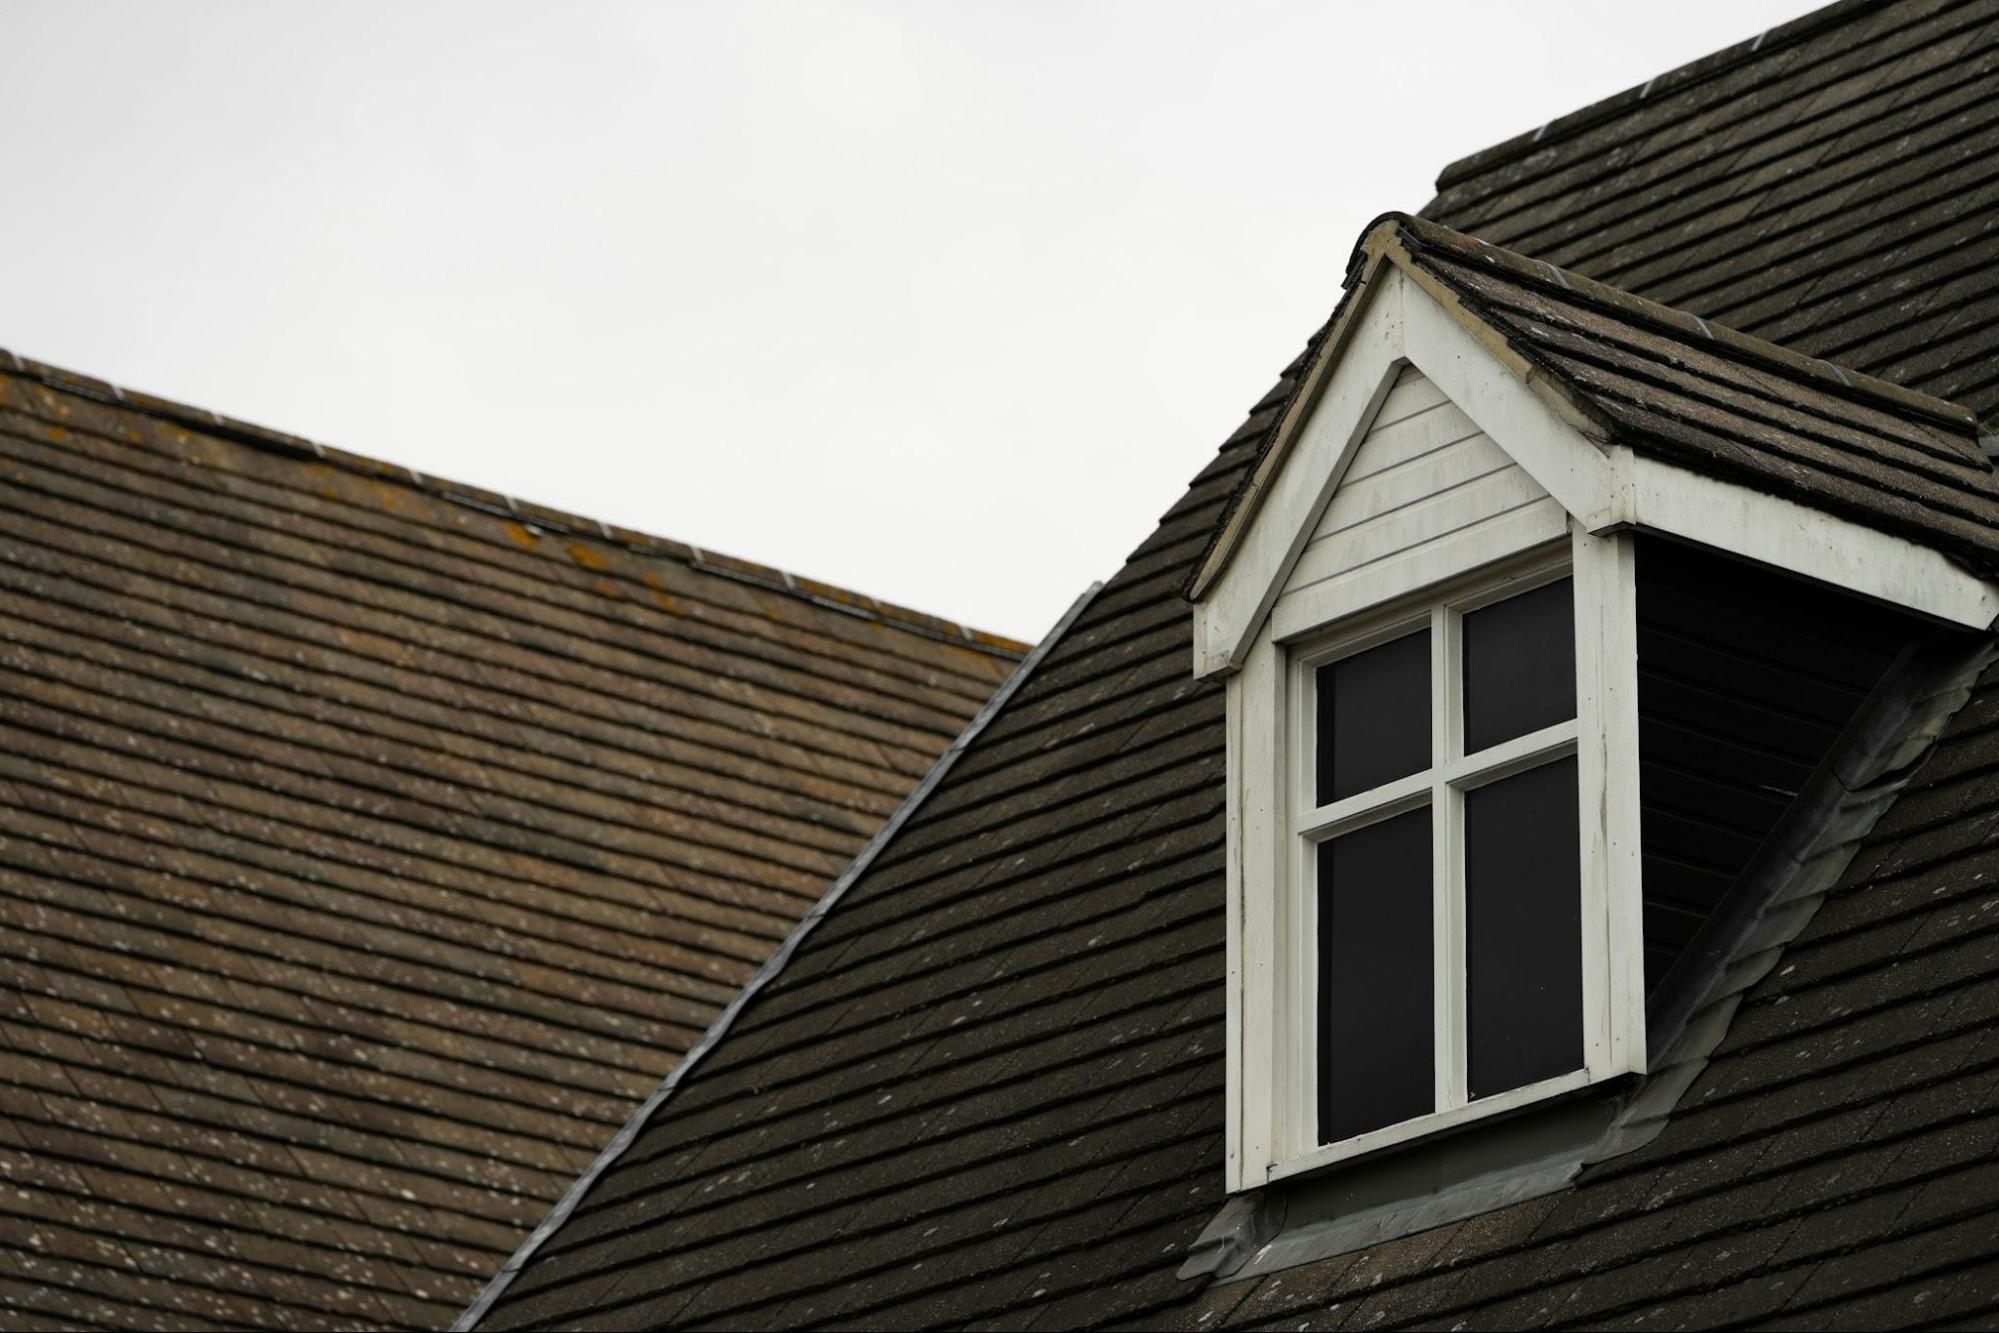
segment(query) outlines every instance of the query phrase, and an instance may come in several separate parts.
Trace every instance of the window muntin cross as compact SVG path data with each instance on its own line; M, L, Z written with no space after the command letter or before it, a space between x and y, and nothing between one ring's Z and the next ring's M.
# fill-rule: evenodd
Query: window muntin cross
M1293 816L1317 958L1310 1018L1316 1033L1318 1143L1337 1143L1489 1097L1566 1078L1584 1066L1581 860L1578 798L1574 589L1566 571L1555 570L1537 584L1449 602L1375 632L1301 656L1312 773L1299 788L1315 800Z

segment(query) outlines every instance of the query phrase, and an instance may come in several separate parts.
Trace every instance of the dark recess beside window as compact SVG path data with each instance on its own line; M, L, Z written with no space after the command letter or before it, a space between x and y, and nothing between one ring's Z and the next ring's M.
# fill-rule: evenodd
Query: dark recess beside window
M1476 1100L1577 1069L1583 1064L1582 1031L1579 820L1576 760L1570 757L1470 791L1465 796L1469 1096Z
M1706 919L1737 881L1898 654L1920 632L1910 619L1819 585L1662 539L1640 538L1637 551L1638 692L1645 957L1647 989L1657 989Z
M1427 629L1319 667L1317 674L1317 803L1323 805L1427 768L1431 763L1430 635Z
M1573 582L1563 579L1465 614L1462 624L1463 646L1464 747L1467 755L1576 716Z
M1321 843L1318 849L1319 1041L1319 1141L1334 1142L1434 1111L1431 813L1423 807Z

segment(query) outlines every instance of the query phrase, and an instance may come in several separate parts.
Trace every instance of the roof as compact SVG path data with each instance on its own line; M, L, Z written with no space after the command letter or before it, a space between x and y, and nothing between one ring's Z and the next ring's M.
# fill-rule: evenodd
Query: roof
M478 1326L940 1327L1521 1325L1562 1320L1668 1325L1784 1314L1815 1326L1986 1317L1999 1299L1992 1115L1999 1088L1989 1021L1999 984L1988 834L1999 822L1999 683L1987 677L1801 937L1742 1000L1738 1018L1652 1146L1602 1166L1580 1188L1311 1267L1208 1289L1175 1273L1222 1201L1225 713L1219 686L1189 679L1190 615L1179 594L1292 400L1323 329L840 902L595 1183ZM1976 161L1999 144L1961 126L1999 111L1989 56L1999 3L1843 5L1693 75L1667 77L1546 140L1461 169L1429 213L1456 227L1703 315L1861 372L1992 411L1999 361L1989 282L1972 281L1993 213L1968 207ZM1824 378L1801 370L1800 388L1833 393ZM1739 387L1717 370L1703 395Z
M1557 395L1557 405L1587 436L1802 503L1932 547L1981 572L1999 567L1999 478L1980 446L1977 418L1970 410L1767 342L1492 245L1433 222L1391 212L1369 227L1348 266L1350 289L1364 287L1382 262L1393 263L1421 283L1535 388ZM1304 373L1302 384L1196 578L1197 595L1225 562L1272 474L1302 427L1358 303L1347 300Z
M1793 349L1969 407L1988 423L1999 418L1999 362L1992 356L1999 292L1988 276L1999 255L1999 103L1991 93L1999 61L1999 10L1988 0L1845 0L1447 167L1423 216L1540 260Z
M446 1325L862 845L1012 667L1023 646L742 561L600 525L0 356L0 1044L7 1073L0 1113L0 1326L437 1328Z

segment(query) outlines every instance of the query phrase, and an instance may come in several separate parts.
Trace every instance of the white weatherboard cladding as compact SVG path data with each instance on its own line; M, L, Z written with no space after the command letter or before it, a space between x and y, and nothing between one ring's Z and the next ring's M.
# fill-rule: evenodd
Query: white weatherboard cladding
M1468 568L1458 553L1475 548L1479 563L1561 536L1566 530L1565 514L1549 494L1414 367L1402 368L1285 583L1273 612L1280 622L1292 621L1294 610L1318 623L1401 595Z

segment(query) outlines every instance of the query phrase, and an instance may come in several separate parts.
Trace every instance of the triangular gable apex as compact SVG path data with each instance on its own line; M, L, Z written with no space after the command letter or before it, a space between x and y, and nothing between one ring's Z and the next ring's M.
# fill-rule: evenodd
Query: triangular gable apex
M1613 525L1618 483L1615 451L1600 444L1592 421L1448 291L1418 270L1396 239L1392 220L1373 227L1362 246L1362 265L1346 307L1304 373L1304 383L1192 586L1196 677L1228 675L1241 665L1404 366L1416 368L1528 475L1589 531Z

